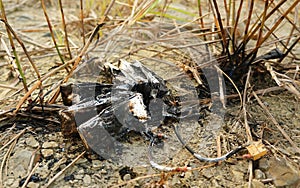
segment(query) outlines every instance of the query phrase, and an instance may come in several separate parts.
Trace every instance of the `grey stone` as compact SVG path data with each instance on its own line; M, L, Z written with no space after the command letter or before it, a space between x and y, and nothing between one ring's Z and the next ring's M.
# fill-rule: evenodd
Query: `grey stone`
M35 170L35 174L36 172L38 174L40 178L44 179L47 178L50 172L48 169L46 164L40 164L39 167Z
M26 175L27 171L30 161L32 154L32 152L28 150L22 149L21 150L17 150L10 159L9 164L9 171L13 172L14 176L22 176L22 177Z
M88 185L91 184L91 177L89 175L85 175L83 179L83 181L84 185Z
M17 150L14 154L10 160L11 162L13 161L17 161L18 164L22 164L24 167L28 167L32 154L32 151L24 149L20 149L22 150Z
M6 185L9 186L13 184L15 180L12 178L10 178L6 180Z
M25 168L20 164L18 165L14 168L13 173L15 177L16 178L25 176L27 172L27 170L25 170Z
M244 173L239 171L233 170L232 171L233 176L236 181L240 181L244 179Z
M214 176L214 174L211 169L207 168L209 169L206 169L202 170L202 173L205 178L209 179Z
M39 142L31 135L27 138L26 137L25 143L29 146L35 148L37 148L39 146Z
M264 171L268 170L270 165L269 162L270 161L266 158L263 158L259 160L259 168Z
M77 174L73 176L75 177L73 178L80 180L82 180L84 176L83 174Z
M286 160L287 159L282 158L278 160L274 158L273 157L270 161L270 168L268 172L274 181L274 185L277 187L293 187L299 185L300 181L300 174L298 170L293 167L291 163Z
M84 174L84 169L80 169L77 174Z

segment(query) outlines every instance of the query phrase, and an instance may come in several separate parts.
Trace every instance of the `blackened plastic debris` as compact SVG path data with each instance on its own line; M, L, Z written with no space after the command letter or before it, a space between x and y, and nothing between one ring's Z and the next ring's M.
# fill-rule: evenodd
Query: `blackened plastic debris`
M61 94L65 105L71 105L66 112L72 112L76 123L78 132L91 149L100 155L105 158L110 158L113 156L121 154L123 149L120 136L125 131L133 131L141 133L146 132L154 126L158 126L163 122L165 118L177 118L180 114L179 106L175 105L170 101L174 99L166 85L165 81L150 70L137 61L130 63L124 60L120 60L119 69L114 71L113 83L104 85L97 83L83 83L67 85L61 87Z

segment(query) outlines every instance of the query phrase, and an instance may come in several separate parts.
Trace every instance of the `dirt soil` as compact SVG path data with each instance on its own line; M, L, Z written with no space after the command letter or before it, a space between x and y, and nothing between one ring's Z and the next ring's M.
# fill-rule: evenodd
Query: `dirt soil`
M300 147L300 109L299 98L283 89L259 95L260 99L270 112L279 125L276 125L254 97L249 95L246 105L248 121L252 134L253 140L261 140L268 153L256 161L245 158L246 149L225 161L217 163L201 162L195 158L185 149L175 137L170 137L162 153L156 148L154 153L156 162L170 166L190 166L192 170L185 172L161 172L151 167L146 153L141 156L135 155L141 151L132 150L131 156L128 160L129 164L119 164L110 159L105 159L91 151L87 151L80 137L65 137L61 131L61 120L56 110L46 110L46 114L42 112L22 113L16 116L1 117L0 126L0 156L1 160L0 173L0 187L21 187L28 177L27 187L33 188L42 187L175 187L250 187L258 188L271 187L300 187L300 152L296 150ZM217 155L217 138L219 138L222 154L248 142L247 132L244 124L243 113L240 107L240 102L237 97L229 100L221 114L211 109L210 104L204 103L199 122L192 121L179 124L180 130L189 145L201 154L212 157ZM41 6L39 1L28 1L16 5L14 1L4 1L4 5L7 10L8 21L24 43L43 76L61 63L53 46ZM14 107L24 94L21 83L15 73L11 73L11 67L2 43L0 54L0 84L11 85L11 88L0 88L0 99L1 113ZM71 48L79 51L81 47L78 6L67 1L64 9L71 37ZM46 1L47 9L57 35L59 45L63 45L63 36L60 23L60 15L57 5L51 1ZM264 72L262 76L256 76L249 81L255 90L277 86L268 73ZM36 81L36 77L21 48L17 47L27 78L27 82L32 84ZM165 64L152 66L146 61L143 63L164 79L172 81L176 72L165 71ZM45 87L44 94L67 73L64 69L54 76L49 78L43 83ZM130 141L132 145L143 146L146 152L150 141L139 135L135 135ZM86 29L90 31L99 13L91 11L86 23ZM5 28L2 23L1 28L1 37L9 47ZM152 55L141 52L131 59ZM168 126L165 131L174 136L173 130ZM55 104L62 108L62 101L60 97ZM151 50L162 50L157 46L152 46ZM179 4L175 7L186 7L184 3ZM294 145L288 141L287 136L291 139ZM62 50L63 54L67 56L67 52ZM38 95L38 90L33 95ZM49 183L55 177L54 182Z

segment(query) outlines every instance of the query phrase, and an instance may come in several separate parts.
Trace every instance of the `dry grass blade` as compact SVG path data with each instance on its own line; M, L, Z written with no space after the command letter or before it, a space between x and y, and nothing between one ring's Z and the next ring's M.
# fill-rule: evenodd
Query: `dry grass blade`
M260 24L258 24L259 20L260 20L264 13L264 12L261 14L253 25L249 32L249 30L251 18L253 12L254 4L254 0L251 0L250 8L249 11L248 15L247 22L243 39L242 43L240 44L238 48L237 53L243 52L245 49L246 45L249 41L252 37L253 38L257 31L260 27ZM272 9L271 9L269 13L265 16L265 20L269 19L286 1L287 0L282 0ZM271 3L270 3L267 9L269 10L270 6Z
M4 187L3 186L3 176L2 178L3 172L3 168L5 164L6 161L10 155L10 154L16 143L17 139L19 139L20 136L26 132L27 128L25 129L24 129L19 133L16 135L9 141L0 148L0 152L1 151L6 147L9 145L10 145L10 147L6 153L6 154L3 158L2 163L1 161L0 174L0 186ZM15 142L14 143L14 144L11 143Z
M213 2L214 7L216 15L218 22L218 26L219 26L222 37L222 39L223 45L226 50L226 52L228 56L229 60L231 56L228 48L227 41L227 35L225 30L223 26L221 15L219 10L218 5L216 0L212 0Z
M85 36L84 23L84 19L83 4L83 0L80 0L80 20L82 32L82 41L84 46L86 42L85 40Z
M18 54L17 54L13 39L8 27L7 28L7 24L5 24L6 28L6 31L10 42L11 48L12 48L15 60L15 64L16 64L19 76L22 78L22 81L25 92L29 91L28 90L26 79L25 75L24 75L22 67L19 60ZM7 23L7 20L4 5L2 0L0 0L1 16L4 21L4 23Z
M43 10L48 26L52 39L53 42L58 55L62 63L64 64L64 60L56 42L55 36L53 30L52 31L52 26L48 15L46 9L45 5L44 0L41 0L41 3Z
M39 80L40 78L41 77L37 68L35 64L27 51L27 50L24 44L20 38L18 37L16 33L13 29L8 23L6 20L1 19L2 22L5 23L6 26L10 32L15 38L18 42L22 48L28 59L36 74Z
M8 150L4 156L3 157L0 168L0 186L3 187L3 169L5 165L6 162L11 154L12 151L16 144L16 140L14 140L14 141L10 146Z
M197 1L198 5L198 11L201 28L205 28L205 27L202 11L201 0L199 0Z
M40 88L42 84L42 83L39 79L35 84L24 96L18 103L16 106L16 107L13 113L16 114L19 110L21 107L32 93L33 92L38 88Z
M256 53L258 49L262 44L262 43L270 37L270 35L272 35L275 30L286 17L296 6L300 1L300 0L295 1L289 8L288 8L286 12L284 12L282 16L278 19L271 29L268 31L266 35L259 40L256 46L252 51L253 52L249 54ZM267 16L265 16L266 18L267 20Z
M243 109L244 123L246 131L248 142L249 143L251 143L253 140L249 124L248 125L247 111L246 106L247 94L247 90L249 86L250 88L250 83L249 83L251 72L251 66L248 71L248 72L245 85L243 96ZM248 169L249 174L248 187L249 188L253 187L252 186L253 174L253 163L250 159Z
M65 18L63 9L62 2L63 1L59 0L59 4L61 15L62 20L62 24L65 36L64 42L65 40L65 45L66 45L70 60L71 58L72 60L72 55L69 44L68 35L68 34L65 22Z
M236 36L237 28L239 21L239 20L241 13L243 5L243 2L245 1L240 1L239 7L237 13L236 17L237 18L233 19L234 20L233 24L234 23L232 34L231 33L232 39L232 48L235 49L236 47ZM234 14L233 17L234 18Z

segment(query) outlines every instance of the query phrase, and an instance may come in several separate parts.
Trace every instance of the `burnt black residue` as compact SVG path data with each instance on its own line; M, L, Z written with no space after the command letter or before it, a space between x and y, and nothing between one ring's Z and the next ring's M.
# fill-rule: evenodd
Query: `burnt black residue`
M133 179L138 175L134 172L133 172L132 168L125 166L127 167L123 167L120 171L119 169L119 174L122 180L124 180L124 176L127 174L129 174L132 180Z
M38 174L35 174L31 175L31 176L29 180L29 182L36 182L34 183L39 182L43 180L39 177L39 175ZM25 182L27 178L28 177L25 177L21 179L19 183L19 187L21 187Z
M75 179L75 178L73 174L69 175L68 175L64 177L64 181L67 181L65 182L70 181Z

